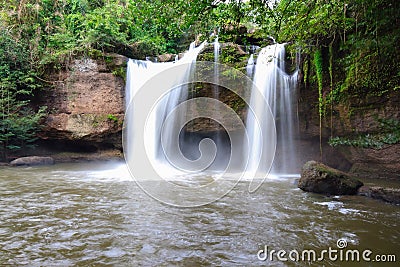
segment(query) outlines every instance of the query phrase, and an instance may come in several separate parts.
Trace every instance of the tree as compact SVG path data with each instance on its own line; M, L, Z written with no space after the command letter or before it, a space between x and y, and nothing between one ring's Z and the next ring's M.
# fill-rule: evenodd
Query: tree
M38 129L40 119L44 116L45 107L40 108L37 112L33 112L29 107L29 98L38 87L35 77L35 73L30 69L30 65L28 61L28 52L19 41L17 43L6 29L2 29L0 36L0 128L0 158L7 159L9 151L21 149L33 143L36 139L36 132Z

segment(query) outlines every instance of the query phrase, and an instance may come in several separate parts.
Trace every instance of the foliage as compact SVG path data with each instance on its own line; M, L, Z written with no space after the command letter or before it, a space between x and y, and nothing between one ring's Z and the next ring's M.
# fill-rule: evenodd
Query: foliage
M329 140L329 144L334 147L340 145L344 145L357 147L368 148L376 148L380 149L386 144L395 144L400 142L400 133L387 133L385 134L371 134L361 135L353 139L337 137L332 138Z
M386 144L388 145L395 144L400 142L400 121L393 119L379 119L381 129L381 133L359 135L355 138L350 138L336 137L329 139L329 144L334 147L336 146L343 145L359 147L368 148L376 148L380 149Z
M329 49L336 57L332 59L335 63L331 70L324 67L323 71L324 77L332 73L331 85L335 84L335 91L333 95L337 96L337 101L352 95L381 95L392 91L399 87L400 75L399 69L400 65L400 55L397 48L399 42L400 28L392 26L399 24L397 12L400 7L400 2L396 0L377 0L373 1L361 0L346 1L342 0L330 0L301 1L287 0L276 1L260 0L250 0L254 22L260 25L264 32L273 36L280 42L289 42L293 45L302 49L303 58L306 58L317 50L321 50L323 60L328 60ZM311 73L306 73L311 80L317 74L315 69L311 69ZM303 68L303 72L307 72L307 68ZM323 66L330 66L325 62Z
M151 1L117 0L99 1L75 0L51 1L21 0L23 1L5 1L1 11L2 22L12 30L14 36L27 40L34 40L30 48L33 57L39 62L43 64L66 61L71 57L78 55L88 55L93 50L118 52L124 54L130 46L136 43L144 43L153 48L150 55L165 52L177 52L178 44L190 30L196 31L196 24L202 25L202 18L208 14L211 7L212 0L189 1L183 0L157 0ZM20 25L14 29L13 25Z
M107 117L107 119L114 122L114 123L118 123L119 119L114 115L112 114L108 114Z
M131 57L142 58L163 53L178 53L187 48L188 43L195 39L207 40L212 32L218 33L220 42L234 41L248 46L254 39L268 41L268 36L273 36L279 42L287 42L289 49L301 49L302 54L301 69L307 89L318 89L319 114L324 114L323 103L339 101L351 96L384 95L400 89L400 55L398 47L400 33L398 13L400 2L396 0L309 0L305 1L285 0L234 0L157 0L147 1L125 0L65 0L59 1L41 0L4 0L0 8L1 44L0 48L1 104L2 125L0 131L3 136L0 141L3 147L11 147L17 134L10 134L11 123L8 119L15 121L25 113L32 117L31 125L35 125L40 113L28 112L29 100L42 84L37 80L50 70L63 67L75 57L89 57L102 55L106 52L114 52ZM240 60L227 51L221 53L220 62L230 63ZM116 75L123 76L124 68L113 70ZM20 135L26 144L31 139ZM326 98L328 83L330 97ZM255 30L252 37L247 30ZM24 132L34 132L33 128Z
M114 68L114 70L112 72L113 75L119 77L123 78L125 81L126 77L126 67L124 66L119 66L121 67Z
M373 1L361 0L321 0L305 1L283 0L279 1L267 0L237 0L233 1L219 0L161 0L145 1L123 0L94 1L82 0L45 1L29 0L15 1L10 0L3 3L0 13L1 22L11 31L15 40L25 40L29 45L31 63L40 67L52 63L62 63L77 55L90 56L94 50L120 53L132 57L136 55L143 59L145 55L151 56L161 53L177 53L187 48L187 42L193 40L196 35L202 34L205 40L214 29L220 29L220 41L236 41L243 25L249 29L257 29L257 36L265 39L270 35L280 42L289 42L302 49L304 55L312 55L314 51L332 45L341 57L336 68L346 70L339 71L334 79L344 82L338 87L341 92L359 87L364 88L398 87L399 74L397 70L400 62L399 54L392 49L399 40L399 27L391 27L398 24L397 13L400 4L395 0L377 0ZM249 44L245 35L242 43Z
M36 80L36 75L34 71L30 69L27 52L24 46L21 42L17 43L11 36L9 32L3 29L0 35L0 128L0 158L6 159L8 151L13 150L20 149L32 143L36 140L36 131L38 130L39 122L44 115L45 107L40 108L37 112L33 112L29 107L29 101L28 99L39 86Z
M321 52L320 50L316 50L314 54L314 63L318 85L319 106L319 114L321 118L323 114L323 97L322 93L323 85L322 79L323 81L322 73L323 75L322 70L323 67L322 62L322 57Z

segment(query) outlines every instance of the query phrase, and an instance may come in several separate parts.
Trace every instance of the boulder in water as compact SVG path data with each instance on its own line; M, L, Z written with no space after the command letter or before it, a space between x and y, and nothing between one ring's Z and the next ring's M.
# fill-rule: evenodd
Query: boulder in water
M30 166L49 165L53 165L54 163L54 159L51 157L44 157L34 156L30 156L28 157L24 157L18 158L10 162L10 165L13 166Z
M320 163L313 161L309 161L303 166L301 174L301 178L299 179L298 186L301 189L305 191L329 195L352 195L356 194L358 189L363 185L363 183L347 174L340 171L332 168Z
M367 186L363 186L358 190L358 194L376 199L382 200L386 202L397 204L400 204L400 189L392 188L386 188L378 186L370 186L372 187Z

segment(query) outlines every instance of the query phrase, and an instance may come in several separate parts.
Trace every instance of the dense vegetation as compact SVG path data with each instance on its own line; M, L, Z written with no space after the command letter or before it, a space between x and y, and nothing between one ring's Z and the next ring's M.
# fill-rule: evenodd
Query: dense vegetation
M28 49L22 44L17 42L11 35L9 31L2 31L0 34L0 110L0 158L5 158L7 150L13 150L23 148L36 140L36 129L41 118L44 114L45 106L34 112L29 107L29 98L40 85L36 80L36 75L33 69L30 65L28 54Z
M400 73L399 69L400 55L398 47L400 33L398 11L400 6L398 0L311 0L307 1L285 0L278 1L268 0L231 1L221 0L159 0L147 1L125 0L1 0L0 19L0 66L1 88L0 115L2 119L0 125L0 150L19 148L34 141L34 132L45 109L29 110L29 98L36 92L50 86L44 82L47 73L63 67L74 57L100 57L106 52L113 52L137 58L164 53L178 53L185 49L188 42L196 38L205 39L218 28L221 41L231 41L246 45L257 39L260 44L267 43L268 36L274 36L278 42L289 42L292 49L300 49L303 55L301 64L305 87L317 91L320 116L324 116L335 101L342 101L350 95L384 95L399 90Z

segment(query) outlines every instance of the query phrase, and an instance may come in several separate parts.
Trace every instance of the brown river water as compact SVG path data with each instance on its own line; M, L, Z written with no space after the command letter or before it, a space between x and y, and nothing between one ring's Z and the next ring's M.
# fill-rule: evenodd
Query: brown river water
M41 167L12 168L0 167L0 266L356 266L396 266L393 256L400 263L400 207L360 196L327 197L303 192L296 187L295 177L283 175L267 179L255 193L249 193L247 189L248 181L240 182L226 197L207 205L194 208L179 208L160 203L143 192L130 177L123 163L75 163ZM358 250L361 259L357 261L344 257L349 250ZM310 257L302 258L303 250L315 251L317 256L314 262L309 262ZM271 256L271 250L287 252L279 260L276 253ZM337 250L330 258L323 250ZM377 257L392 261L388 263L377 262ZM366 260L361 256L367 249Z

